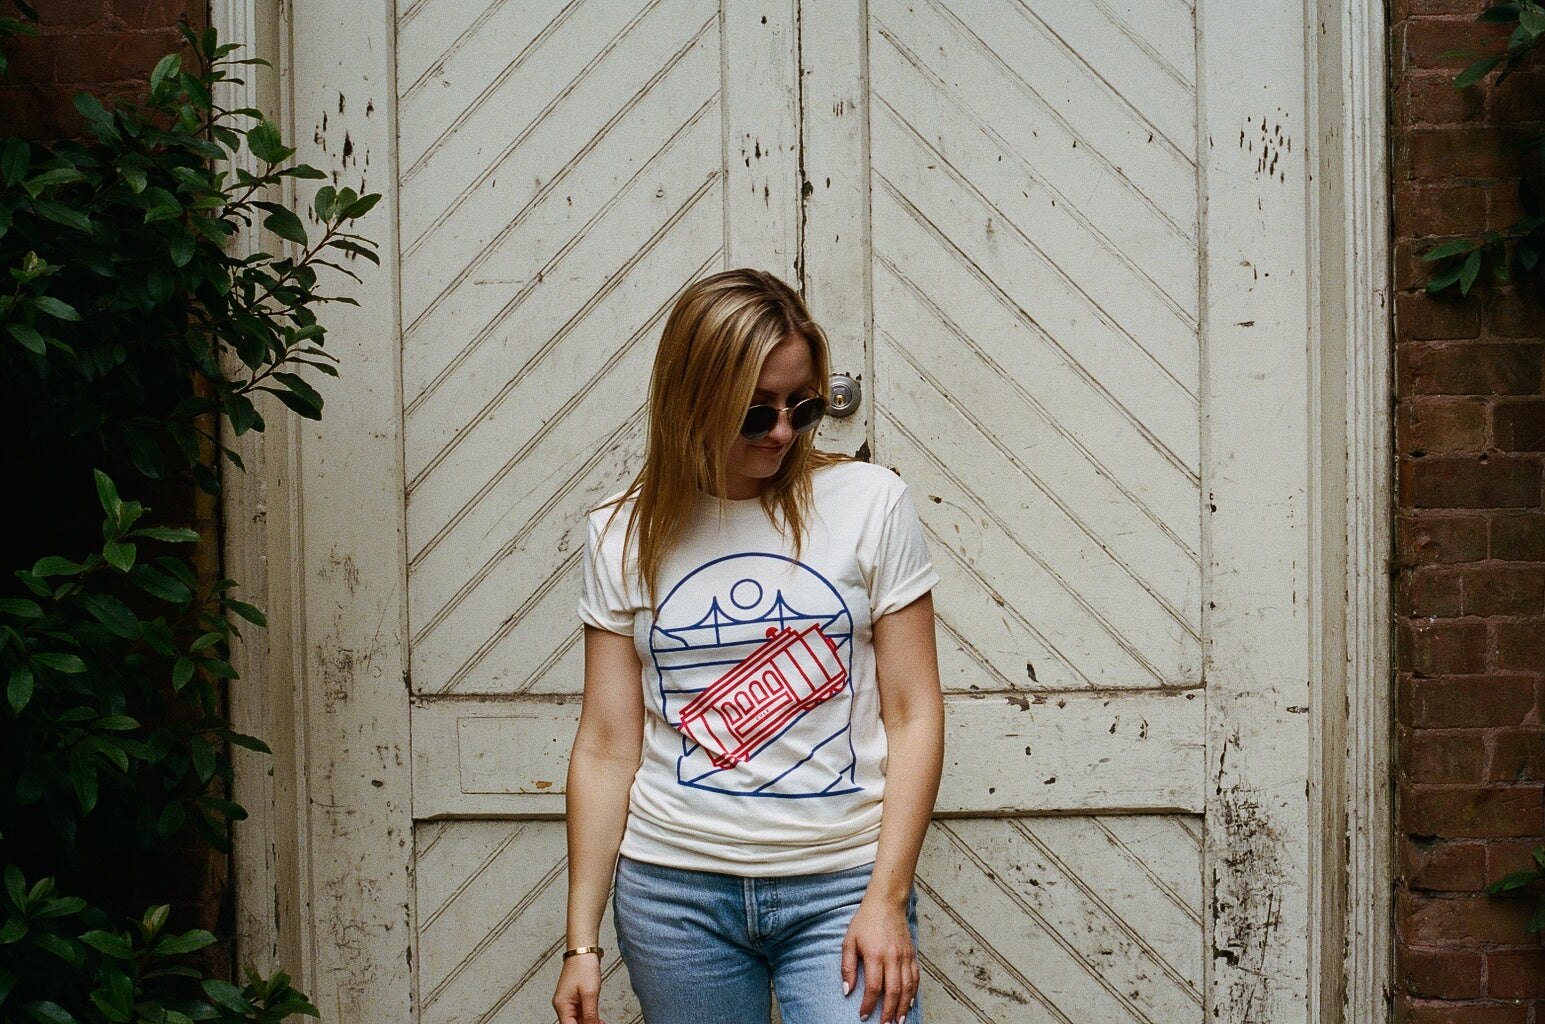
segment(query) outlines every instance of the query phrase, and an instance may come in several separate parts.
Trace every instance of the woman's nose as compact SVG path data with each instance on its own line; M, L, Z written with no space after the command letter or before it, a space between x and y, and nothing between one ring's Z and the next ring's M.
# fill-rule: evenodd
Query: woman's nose
M781 409L773 427L767 438L779 444L787 444L794 438L795 432L791 424L791 409L787 407Z

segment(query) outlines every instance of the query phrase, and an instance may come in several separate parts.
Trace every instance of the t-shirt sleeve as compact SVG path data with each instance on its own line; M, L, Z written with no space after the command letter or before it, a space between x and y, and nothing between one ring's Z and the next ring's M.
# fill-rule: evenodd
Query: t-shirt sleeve
M904 485L882 521L875 556L874 569L870 585L871 616L873 620L905 607L932 589L940 579L929 558L922 527L908 490Z
M622 546L615 530L626 530L626 515L611 516L609 509L591 515L588 520L587 538L584 550L582 592L578 608L580 618L584 623L606 631L627 635L633 634L633 611L627 598L628 589L623 577Z

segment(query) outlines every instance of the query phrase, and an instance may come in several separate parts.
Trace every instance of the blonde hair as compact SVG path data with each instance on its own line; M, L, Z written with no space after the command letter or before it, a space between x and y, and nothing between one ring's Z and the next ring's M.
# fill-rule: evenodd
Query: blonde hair
M678 299L665 325L654 364L649 393L649 432L644 466L617 502L617 509L632 499L624 552L636 544L638 572L653 605L661 563L686 529L703 491L723 496L728 490L727 458L753 397L765 358L780 343L793 337L808 344L812 365L811 391L828 399L829 356L826 337L797 293L779 278L759 270L739 269L714 274L689 286ZM814 449L814 431L796 436L786 458L759 495L762 506L799 549L809 514L812 470L843 458Z

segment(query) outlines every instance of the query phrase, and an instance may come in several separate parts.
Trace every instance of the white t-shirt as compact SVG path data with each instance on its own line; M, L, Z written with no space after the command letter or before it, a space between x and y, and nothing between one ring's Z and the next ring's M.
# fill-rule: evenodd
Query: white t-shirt
M872 623L924 595L938 582L906 487L894 473L864 462L844 462L815 471L807 534L796 558L792 537L782 536L756 499L729 502L703 495L697 516L661 567L656 617L638 578L634 545L622 565L623 542L631 506L604 506L590 514L580 615L587 625L632 636L643 667L645 720L642 762L630 792L630 813L620 852L633 859L675 867L758 877L838 871L874 861L886 769L886 742L875 675Z

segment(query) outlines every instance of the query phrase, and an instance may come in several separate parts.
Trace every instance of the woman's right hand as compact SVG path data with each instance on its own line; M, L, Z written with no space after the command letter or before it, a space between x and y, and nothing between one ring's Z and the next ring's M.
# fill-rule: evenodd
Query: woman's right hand
M553 1003L560 1024L602 1024L597 1011L601 984L600 957L592 954L581 954L564 960Z

